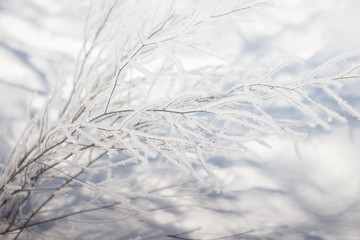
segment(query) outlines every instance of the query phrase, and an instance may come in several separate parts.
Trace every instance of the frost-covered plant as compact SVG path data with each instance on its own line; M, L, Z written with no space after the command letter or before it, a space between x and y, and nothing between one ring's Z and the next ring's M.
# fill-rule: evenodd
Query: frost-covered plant
M221 190L212 166L208 161L209 157L233 151L248 151L245 144L249 141L257 141L263 145L262 136L272 134L288 134L293 138L296 147L296 137L304 137L306 127L321 126L326 129L330 128L330 118L345 122L346 118L315 99L321 90L359 120L360 114L334 91L343 80L359 78L359 65L344 66L334 75L329 75L328 69L333 69L344 60L354 60L358 53L349 54L334 58L315 69L312 73L305 77L291 76L286 67L300 60L293 58L284 58L263 69L251 69L247 71L234 67L224 58L206 47L218 39L212 35L218 19L240 16L268 5L269 1L226 1L226 3L214 1L104 1L92 4L88 14L84 35L84 43L81 50L73 82L60 82L49 96L44 108L27 128L0 174L0 234L12 238L41 235L50 227L54 236L58 236L51 224L57 223L64 229L75 222L85 223L88 217L103 223L115 223L122 226L123 238L129 238L127 227L135 216L144 215L164 209L166 200L203 191L207 183L211 183L217 192ZM161 170L162 160L175 166L183 175L170 176ZM159 173L159 182L154 184L146 178L145 169ZM71 236L97 236L85 227L85 231L73 231ZM277 113L273 109L292 109L290 116L284 111ZM164 184L160 181L163 176L170 180ZM175 235L169 237L181 238Z

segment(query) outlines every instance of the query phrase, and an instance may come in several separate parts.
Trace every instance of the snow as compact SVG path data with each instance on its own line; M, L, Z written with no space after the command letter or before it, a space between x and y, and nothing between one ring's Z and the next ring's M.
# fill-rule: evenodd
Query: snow
M350 122L343 124L329 118L330 130L324 130L320 128L308 129L309 137L297 141L303 159L298 158L292 139L288 136L269 136L263 139L271 149L252 141L247 147L257 155L236 153L210 158L210 163L218 167L212 171L220 185L220 193L210 193L202 195L184 195L175 201L180 207L172 212L154 210L152 214L122 222L97 225L100 231L107 232L109 239L129 239L138 235L144 239L166 239L166 235L196 230L191 234L180 236L194 238L208 239L253 230L245 235L245 239L311 239L315 240L358 239L360 235L360 122L350 115L346 115ZM60 78L72 78L77 55L80 49L87 5L87 1L65 1L16 0L0 2L0 167L5 163L26 125L26 121L37 113L51 90ZM284 55L300 57L304 60L304 69L313 68L333 57L359 49L360 35L358 30L360 2L355 0L344 1L336 0L317 0L295 1L277 0L273 7L266 8L235 26L230 23L234 20L228 17L229 28L219 32L223 41L216 49L236 59L236 66L242 69L267 65ZM168 170L168 166L159 164L151 173L147 172L148 166L142 166L128 184L141 184L143 180L150 184L167 185L177 181L185 181L189 177L179 172ZM358 79L345 84L341 96L358 111L360 99ZM96 239L98 233L83 224L79 229L72 229L67 232L69 239L76 238L81 230L85 239ZM48 236L61 236L61 221L57 228L42 226L33 230ZM151 206L152 202L139 201L139 205ZM237 41L231 34L241 35L241 41ZM177 193L170 188L169 195ZM79 192L74 194L86 200Z

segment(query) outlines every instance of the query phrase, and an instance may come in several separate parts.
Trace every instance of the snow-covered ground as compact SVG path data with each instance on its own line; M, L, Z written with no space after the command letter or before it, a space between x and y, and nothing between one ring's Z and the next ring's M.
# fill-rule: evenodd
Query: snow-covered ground
M215 171L222 186L220 194L211 193L207 195L179 198L177 205L192 203L190 207L170 213L158 212L139 221L95 226L101 231L101 227L114 232L108 239L129 238L139 235L146 239L168 238L161 233L174 234L189 231L194 232L180 236L195 239L212 239L237 233L250 232L233 239L282 239L286 240L309 239L315 240L360 239L360 121L348 115L349 122L345 125L329 119L333 127L329 131L318 128L308 129L309 137L298 142L303 159L297 157L291 138L280 136L270 136L264 139L272 148L266 148L255 143L248 146L259 156L229 154L226 158L215 158L210 160L219 167ZM0 1L0 163L5 164L13 146L21 135L28 119L34 116L59 78L71 78L78 53L82 43L82 33L86 15L87 1L24 0ZM219 44L218 48L226 53L238 52L236 63L244 69L266 65L283 55L294 55L304 59L303 69L313 68L332 57L359 49L360 34L358 30L360 2L356 0L343 1L337 0L277 0L274 6L260 11L256 15L246 16L240 25L230 25L220 33L227 44ZM340 94L360 112L359 78L344 84ZM96 239L97 231L87 231L83 239ZM66 233L69 240L77 236L76 228ZM156 174L164 174L156 171L145 181L158 181ZM39 229L51 236L54 229ZM240 35L240 41L233 41L232 34ZM171 179L170 175L163 179ZM173 177L181 180L181 176Z

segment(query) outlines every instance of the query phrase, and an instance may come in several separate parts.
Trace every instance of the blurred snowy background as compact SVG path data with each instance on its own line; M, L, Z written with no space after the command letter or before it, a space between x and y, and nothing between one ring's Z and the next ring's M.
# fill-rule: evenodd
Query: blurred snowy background
M191 237L203 239L225 236L231 233L251 232L233 239L310 239L315 240L348 239L360 239L360 122L348 115L349 124L332 123L332 129L328 131L318 128L308 130L309 137L298 143L304 159L297 158L291 139L283 136L272 136L265 139L271 146L271 150L256 144L248 145L258 156L229 155L225 158L215 158L211 160L219 168L215 171L222 185L221 193L193 197L197 205L212 206L216 211L204 211L195 205L181 213L181 221L164 213L154 213L143 227L142 221L137 222L138 226L129 236L123 233L122 238L128 239L137 235L148 235L144 239L157 239L160 235L156 235L159 229L168 234L176 234L179 229L193 231ZM4 165L30 117L36 113L59 78L72 78L78 52L82 43L82 35L88 1L24 0L4 1L0 2L0 161ZM343 1L339 0L276 0L274 6L243 18L240 24L227 24L227 28L218 32L219 42L218 51L237 55L236 66L243 69L268 65L281 56L290 55L301 57L304 61L303 70L314 68L332 57L359 49L360 33L358 29L360 2L356 0ZM359 80L351 80L341 89L341 95L359 111L360 107ZM91 239L96 237L96 232L89 231L88 236L81 239ZM75 232L74 228L69 234L69 240ZM100 229L112 226L96 225Z

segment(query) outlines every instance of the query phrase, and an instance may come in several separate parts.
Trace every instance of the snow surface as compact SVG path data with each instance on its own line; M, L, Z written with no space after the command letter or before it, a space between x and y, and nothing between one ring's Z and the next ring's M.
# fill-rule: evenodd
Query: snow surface
M253 231L237 239L310 239L315 240L360 239L360 122L349 115L349 121L346 125L332 121L332 128L329 132L319 128L309 130L309 138L299 142L303 160L297 157L291 139L283 136L271 136L264 140L271 144L271 150L252 142L248 145L259 157L249 156L230 155L225 158L214 157L211 162L218 167L215 171L222 185L221 194L210 193L205 197L194 197L197 205L201 206L203 201L207 201L206 205L213 207L216 211L206 211L196 206L182 212L182 222L167 213L154 213L151 217L154 225L142 227L141 221L128 222L124 223L123 239L144 235L148 238L159 239L158 230L171 234L194 230L192 237L204 239L226 236L230 233ZM84 23L87 1L26 0L0 1L0 158L3 165L26 125L26 121L37 112L49 92L59 78L70 78L82 43L82 31ZM267 65L282 55L292 55L301 57L304 61L304 68L312 68L334 56L358 49L360 41L360 34L358 30L360 2L356 0L343 1L337 0L278 0L273 7L261 11L250 19L245 18L239 28L231 26L219 34L229 43L218 46L224 53L238 52L236 64L244 68ZM342 94L356 109L360 110L360 100L359 85L358 80L345 84ZM92 229L84 239L95 239L98 233ZM233 33L241 35L241 42L231 42ZM126 234L134 224L138 224L136 232ZM67 237L76 236L75 230L69 230ZM109 239L118 239L119 235L109 235ZM155 177L145 181L157 181ZM189 201L182 199L180 203Z

